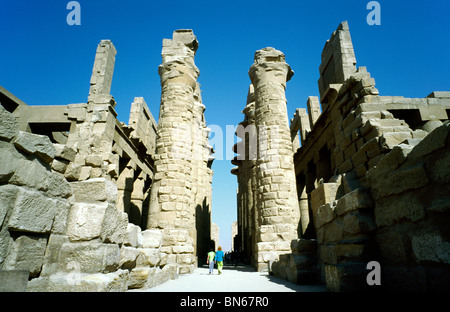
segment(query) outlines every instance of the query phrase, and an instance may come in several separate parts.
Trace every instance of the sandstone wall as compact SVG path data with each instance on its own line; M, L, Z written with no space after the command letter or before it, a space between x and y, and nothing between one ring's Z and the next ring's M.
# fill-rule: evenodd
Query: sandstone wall
M52 144L48 137L19 131L16 119L0 105L0 159L0 215L1 219L0 240L0 270L11 272L19 277L22 271L28 272L28 291L124 291L130 288L150 287L174 277L177 272L176 266L167 264L167 255L163 252L164 242L161 231L155 230L141 231L140 227L129 223L127 214L116 209L117 187L113 182L104 178L96 178L83 181L68 182L62 174L52 169L56 160L69 157L65 153L72 153L57 144Z
M450 189L449 185L450 171L450 122L446 121L442 126L438 127L416 145L401 144L397 146L380 161L377 166L367 172L367 178L371 186L371 192L374 204L374 215L377 228L375 235L376 243L380 253L379 257L382 268L382 279L386 288L390 290L415 291L446 291L450 290L447 277L450 273L450 235L448 223L450 219Z
M298 238L291 241L290 251L283 254L272 265L272 274L300 284L323 283L332 291L391 290L435 290L448 288L443 277L448 275L448 233L447 228L449 202L447 182L448 170L448 113L450 109L450 92L433 92L425 98L415 99L393 96L381 96L372 77L365 67L357 67L348 25L344 21L325 44L320 68L319 91L320 97L307 97L306 108L297 108L290 124L290 134L294 153L297 199L299 203ZM270 196L272 190L267 188L257 197L251 196L254 184L259 192L265 178L257 175L255 180L248 162L237 159L232 162L238 166L231 171L238 176L238 222L240 246L246 254L251 241L247 224L252 219L251 207L260 207L256 211L263 212L264 197ZM366 277L369 272L367 265L371 261L379 261L382 272L382 286L376 287L367 285ZM246 107L246 122L251 119Z

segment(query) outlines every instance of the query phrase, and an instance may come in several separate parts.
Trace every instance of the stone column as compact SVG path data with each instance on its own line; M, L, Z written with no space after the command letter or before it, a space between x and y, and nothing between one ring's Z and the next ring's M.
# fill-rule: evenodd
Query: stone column
M77 123L74 131L69 134L68 140L66 145L77 152L77 156L74 162L70 163L65 175L70 180L86 180L90 178L97 178L102 177L117 180L118 158L114 155L112 150L117 114L114 109L116 103L110 92L115 60L116 50L113 44L110 40L101 40L97 48L90 84L88 100L86 104L72 104L68 105L68 114L70 119L72 109L77 111Z
M194 246L196 237L195 220L195 206L192 200L192 171L193 167L192 150L192 126L193 112L195 103L194 92L197 86L196 81L200 72L194 63L194 56L198 46L197 39L191 30L178 30L173 33L173 39L163 39L162 57L163 61L159 68L162 90L161 100L156 143L155 168L154 180L152 186L147 227L163 229L167 238L164 247L169 256L169 261L176 261L179 265L181 274L192 272L195 263Z
M310 126L312 129L317 120L320 116L321 112L320 109L320 105L319 98L315 96L309 96L307 100L308 117L309 117Z
M256 52L254 62L249 71L250 78L254 86L255 100L255 122L258 129L258 152L257 165L258 169L257 176L259 184L257 209L260 213L260 222L257 247L257 270L267 269L267 264L279 260L279 255L291 252L290 246L291 240L297 238L297 230L299 215L299 208L297 196L291 137L288 121L285 93L286 82L292 77L293 73L290 67L285 61L285 57L283 53L273 48L265 48Z

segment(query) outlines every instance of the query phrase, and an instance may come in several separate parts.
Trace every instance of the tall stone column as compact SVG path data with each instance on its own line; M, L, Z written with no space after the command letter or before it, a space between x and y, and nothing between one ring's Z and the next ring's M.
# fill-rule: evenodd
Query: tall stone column
M258 130L258 155L257 159L258 199L257 208L259 212L260 220L257 248L257 270L266 269L268 263L279 260L279 255L291 252L290 246L291 240L297 238L297 229L299 218L299 208L296 189L296 184L291 137L288 119L285 94L286 82L294 75L290 67L285 61L285 57L283 53L273 48L265 48L255 53L254 63L249 70L249 75L254 87L255 105L255 123Z
M74 162L70 163L66 172L66 177L70 180L86 180L90 178L97 178L101 177L115 180L117 179L118 163L119 158L113 154L112 148L117 114L114 109L116 103L113 97L110 93L115 61L116 50L113 44L110 40L102 40L97 47L90 85L88 100L86 104L69 104L67 112L69 119L77 119L76 129L69 134L67 146L77 151L77 156Z
M192 188L193 161L192 148L193 144L192 129L195 102L194 93L196 89L199 71L194 62L194 56L198 46L196 37L191 30L178 30L173 33L173 39L163 39L162 57L163 61L159 68L162 90L156 143L155 170L154 180L152 186L147 227L163 229L166 238L163 244L164 251L169 254L168 261L179 263L180 273L187 273L192 272L195 262L195 243L196 239L195 216L195 205L193 201Z

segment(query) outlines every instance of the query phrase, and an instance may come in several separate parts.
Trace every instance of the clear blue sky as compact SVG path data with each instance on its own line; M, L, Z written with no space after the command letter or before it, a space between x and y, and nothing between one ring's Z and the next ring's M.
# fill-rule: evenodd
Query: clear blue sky
M342 21L348 20L358 66L365 66L374 78L381 95L392 95L410 97L424 97L433 91L450 90L450 0L412 1L381 0L381 26L369 26L366 22L368 0L330 1L134 1L115 1L79 0L81 7L81 26L69 26L66 22L68 0L25 1L21 0L0 0L0 84L29 105L57 105L86 102L96 47L101 39L111 39L118 50L111 92L117 102L116 110L120 121L128 122L130 106L135 96L143 96L156 120L159 114L160 86L157 70L161 60L162 38L171 38L173 30L184 28L193 29L199 41L195 64L199 67L207 124L221 126L225 130L225 125L237 125L243 118L241 111L244 107L249 83L248 72L255 50L271 46L283 51L295 74L287 86L288 111L290 119L297 107L305 107L307 96L318 95L318 86L320 56L326 40ZM214 162L213 199L213 221L219 225L221 232L221 244L228 250L231 233L231 224L236 218L236 177L229 173L233 166L228 159Z

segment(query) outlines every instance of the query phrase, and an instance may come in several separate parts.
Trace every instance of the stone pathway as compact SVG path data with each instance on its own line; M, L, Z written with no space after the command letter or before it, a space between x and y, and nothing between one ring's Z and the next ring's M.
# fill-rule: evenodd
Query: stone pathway
M223 273L219 276L216 268L213 275L208 275L208 269L206 266L197 268L193 274L180 275L177 279L169 281L165 283L149 289L130 290L138 292L325 292L326 288L322 285L297 285L281 279L271 276L266 273L256 272L252 267L240 265L236 267L232 266L224 266Z

